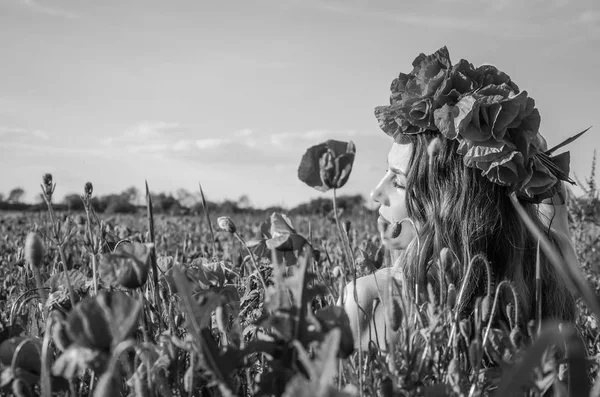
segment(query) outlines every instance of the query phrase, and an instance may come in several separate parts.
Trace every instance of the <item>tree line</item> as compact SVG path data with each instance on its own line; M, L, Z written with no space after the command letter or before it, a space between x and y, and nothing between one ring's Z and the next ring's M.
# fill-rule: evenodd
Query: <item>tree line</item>
M211 213L224 213L228 214L247 213L254 213L258 214L284 211L292 215L328 215L333 209L331 198L317 198L298 205L290 209L274 206L267 208L255 208L247 195L243 195L236 200L226 200L219 202L207 201L206 205ZM133 186L124 190L120 193L104 195L93 195L91 204L98 213L114 214L119 213L136 213L145 211L146 205L145 195ZM151 193L153 209L156 213L163 213L171 215L179 215L198 214L202 212L200 193L194 194L182 188L173 193ZM6 196L0 193L0 210L29 211L42 211L46 209L43 199L34 204L29 204L22 201L25 194L24 188L16 187ZM369 211L365 206L366 200L361 194L355 195L342 195L337 198L338 207L343 211L353 213ZM68 194L59 202L54 203L56 210L79 212L84 210L83 204L80 194Z

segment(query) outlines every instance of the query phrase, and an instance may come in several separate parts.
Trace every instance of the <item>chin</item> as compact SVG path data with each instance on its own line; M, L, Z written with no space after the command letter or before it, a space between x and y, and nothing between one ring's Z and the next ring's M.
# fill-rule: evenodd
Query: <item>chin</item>
M383 245L388 249L391 250L402 250L406 249L407 245L402 241L401 237L399 237L395 239L389 239L391 238L385 236L381 236L381 240Z

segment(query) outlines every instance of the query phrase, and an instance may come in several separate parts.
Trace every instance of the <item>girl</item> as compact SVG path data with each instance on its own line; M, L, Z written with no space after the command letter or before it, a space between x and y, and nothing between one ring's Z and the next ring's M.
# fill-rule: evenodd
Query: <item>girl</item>
M578 262L569 235L563 180L572 182L568 177L568 154L551 157L544 139L539 133L539 113L525 91L520 91L507 75L489 64L478 68L463 60L452 67L446 47L429 56L421 54L413 63L413 72L401 75L392 83L390 105L377 108L375 113L383 130L394 139L387 158L388 167L382 179L371 193L372 199L380 204L378 224L383 244L392 252L395 266L356 280L357 303L354 298L354 285L349 283L344 298L344 306L350 318L356 345L365 348L371 340L385 347L394 333L386 319L385 308L389 301L388 286L395 279L403 279L401 294L419 300L430 283L437 292L441 283L455 285L457 289L466 281L465 295L457 309L464 318L472 314L476 298L485 295L487 278L482 266L474 266L470 275L465 281L467 265L475 255L482 255L490 262L494 286L503 280L511 280L518 293L521 318L525 323L535 317L535 272L537 240L527 229L510 201L509 195L515 193L529 214L556 245L566 261ZM542 318L574 322L575 301L547 258L541 253L542 289ZM440 280L440 252L444 246L452 259L452 266L444 270L444 279ZM512 301L512 297L501 295L500 309ZM500 322L507 317L502 311L497 317Z

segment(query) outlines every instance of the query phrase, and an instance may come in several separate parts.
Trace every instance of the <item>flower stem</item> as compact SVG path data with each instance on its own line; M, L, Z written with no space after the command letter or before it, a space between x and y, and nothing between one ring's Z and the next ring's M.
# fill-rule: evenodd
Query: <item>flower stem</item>
M244 240L239 234L238 232L233 232L234 235L246 249L250 256L251 260L256 272L258 273L258 278L259 278L264 289L266 294L267 289L267 285L262 275L252 252L249 248Z
M93 275L93 279L94 295L97 295L98 291L98 287L97 270L97 263L96 256L93 252L91 255L92 267Z
M354 260L351 254L351 247L346 245L345 233L340 226L337 204L337 189L333 188L333 210L337 228L342 244L342 249L346 264L352 266L353 274L352 280L353 284L353 298L358 310L362 310L359 305L358 300L358 294L356 286L356 268ZM360 316L357 316L356 320L357 324L357 330L359 334L359 344L358 357L359 361L358 365L359 371L359 395L362 397L363 393L363 355L361 343L362 343L362 335L360 325ZM345 294L343 290L340 292L342 308L344 305L344 300ZM345 286L345 283L341 284Z

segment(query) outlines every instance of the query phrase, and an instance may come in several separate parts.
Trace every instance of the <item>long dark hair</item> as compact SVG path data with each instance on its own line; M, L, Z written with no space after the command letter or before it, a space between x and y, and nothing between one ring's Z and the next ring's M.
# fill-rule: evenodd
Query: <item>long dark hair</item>
M493 288L503 280L509 280L515 288L519 301L520 319L526 322L535 316L535 273L537 250L537 241L526 228L510 201L508 188L491 182L476 169L463 165L463 156L457 153L458 141L441 138L441 145L436 156L428 156L428 144L440 134L432 132L410 136L414 149L409 165L406 196L408 214L416 225L416 238L419 243L411 243L403 255L403 274L408 286L413 286L412 293L419 288L424 291L428 282L438 291L441 281L447 285L453 283L457 289L466 282L465 295L458 310L467 317L473 310L476 298L486 294L487 280L484 265L473 266L470 276L465 280L467 266L475 256L480 255L486 258L492 271ZM573 322L575 317L575 300L546 257L540 252L542 279L542 318L568 322ZM445 276L441 277L439 254L442 247L447 247L454 258L453 265L445 271ZM544 228L534 204L523 202L524 207L539 226ZM514 300L507 294L500 294L501 309ZM501 312L499 317L505 317L506 313Z

